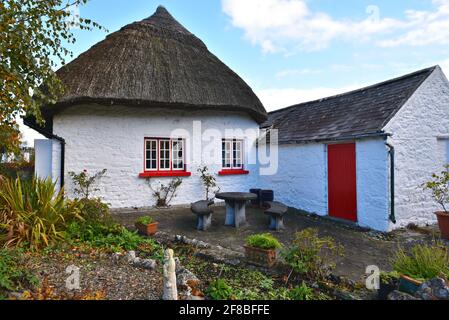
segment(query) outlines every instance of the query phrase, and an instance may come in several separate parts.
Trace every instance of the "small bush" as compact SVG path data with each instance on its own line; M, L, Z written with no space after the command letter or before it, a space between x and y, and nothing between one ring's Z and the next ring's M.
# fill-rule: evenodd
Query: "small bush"
M93 224L98 223L106 225L113 225L113 220L110 214L109 207L107 204L103 203L101 199L97 198L90 199L82 198L84 199L74 200L70 202L79 209L79 214L83 220L85 224Z
M380 275L380 281L384 284L389 284L396 283L398 280L399 282L400 274L395 271L391 271L393 272L381 272Z
M69 175L72 179L75 186L74 192L78 195L85 199L89 199L93 192L100 191L95 186L101 178L105 176L107 169L102 170L97 172L92 175L89 174L87 170L84 170L78 174L74 172L68 172Z
M38 279L29 271L23 266L25 262L25 258L22 252L16 249L0 249L0 299L6 299L8 291L16 291L33 288L38 285Z
M144 216L140 217L137 221L137 223L144 225L148 225L153 223L153 218L149 216Z
M315 299L314 290L310 288L303 282L300 286L294 288L289 291L289 298L292 300L313 300Z
M29 182L22 182L19 177L17 180L7 179L0 185L0 245L9 246L26 246L32 249L39 249L50 245L64 238L64 231L66 230L67 222L81 218L76 203L67 202L64 198L64 191L56 192L56 184L49 179L45 180L34 178Z
M246 239L246 244L251 247L267 250L274 249L278 249L282 247L281 243L272 235L268 233L264 233L266 234L258 234L250 236Z
M161 208L168 207L171 202L177 195L178 190L182 184L183 180L180 178L175 178L170 181L168 185L160 183L157 187L153 188L151 179L148 179L148 185L152 191L153 195L156 199L156 206Z
M437 277L441 277L449 279L449 257L447 248L439 242L433 245L416 245L411 249L410 253L406 252L403 248L399 248L394 257L393 262L393 269L399 273L421 281L425 281Z
M81 244L85 244L92 247L104 250L108 252L120 252L134 250L140 250L151 254L152 258L163 261L163 248L157 243L154 240L141 237L137 232L132 232L119 225L113 225L109 226L98 223L90 224L83 224L78 222L74 222L70 224L66 233L66 239L74 245Z
M300 274L305 274L311 277L324 277L328 275L329 271L335 267L334 259L343 254L343 246L337 245L333 239L329 237L319 237L317 229L306 229L300 232L297 232L291 246L281 253L281 254L285 261L292 269L294 271Z
M207 290L206 289L206 293L211 299L216 300L231 300L235 299L235 296L232 288L228 285L226 281L222 279L218 279L212 282L211 282Z

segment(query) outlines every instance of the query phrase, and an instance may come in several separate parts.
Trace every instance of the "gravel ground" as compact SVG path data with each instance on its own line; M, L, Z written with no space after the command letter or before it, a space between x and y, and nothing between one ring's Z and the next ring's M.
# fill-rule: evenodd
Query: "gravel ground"
M71 291L66 288L66 280L71 274L66 272L66 268L72 265L77 266L80 270L80 288L81 292L101 293L102 298L109 300L159 300L162 295L162 272L160 268L153 271L149 270L140 269L130 265L122 259L117 261L109 254L95 252L91 253L73 252L63 252L53 253L36 258L33 262L33 268L41 283L47 282L49 286L53 288L56 294L60 294L70 297L80 293L80 291Z

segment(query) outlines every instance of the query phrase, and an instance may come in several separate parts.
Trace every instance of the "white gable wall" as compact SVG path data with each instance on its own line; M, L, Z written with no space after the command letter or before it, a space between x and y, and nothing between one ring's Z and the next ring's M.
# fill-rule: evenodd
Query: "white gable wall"
M169 137L174 129L185 129L192 136L193 121L202 121L202 131L209 129L216 129L222 132L226 129L253 129L258 131L258 124L251 118L243 114L224 112L193 112L146 110L142 108L130 108L118 106L101 107L89 105L73 107L54 117L53 125L54 133L66 140L65 175L66 189L70 197L74 197L73 184L67 173L71 171L78 173L85 169L92 173L106 168L108 171L106 176L99 181L100 191L95 194L100 196L114 208L147 207L154 205L155 201L146 180L137 177L144 169L144 137ZM198 164L190 164L187 169L192 173L192 177L183 177L183 183L176 197L171 204L175 205L186 204L203 199L204 190L197 172ZM256 186L257 177L256 164L244 167L250 171L250 175L224 176L217 177L217 181L222 191L246 191ZM60 143L53 143L53 178L58 179L60 170ZM256 160L256 146L254 141L248 141L249 154ZM152 178L154 187L160 181L165 184L173 178ZM221 170L221 165L209 166L211 174ZM216 147L221 156L221 142ZM188 147L189 152L194 153L193 146ZM195 141L195 148L199 147L200 141ZM204 147L208 142L203 142Z
M439 210L438 206L433 202L427 191L423 191L421 185L430 179L432 173L442 171L444 165L447 161L440 137L449 136L449 84L440 68L437 68L421 86L391 121L385 127L386 132L393 134L389 141L396 149L395 179L396 203L396 213L398 224L389 226L391 229L404 227L411 223L421 225L437 223L433 212Z

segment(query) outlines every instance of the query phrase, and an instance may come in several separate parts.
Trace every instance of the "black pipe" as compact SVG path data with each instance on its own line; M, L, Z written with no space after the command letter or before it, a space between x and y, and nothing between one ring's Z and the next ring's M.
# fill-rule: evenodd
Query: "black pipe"
M61 150L60 169L60 185L61 189L64 187L65 183L65 147L66 143L64 139L55 135L53 135L53 139L55 139L59 141L60 142Z
M386 143L387 147L389 148L390 162L390 194L391 198L390 203L390 216L389 218L395 225L397 221L395 214L395 147L390 144Z

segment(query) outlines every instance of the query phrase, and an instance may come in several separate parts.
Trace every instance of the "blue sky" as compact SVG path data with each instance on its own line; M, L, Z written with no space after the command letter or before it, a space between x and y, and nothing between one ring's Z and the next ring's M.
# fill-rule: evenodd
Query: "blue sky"
M143 19L153 14L158 5L164 5L179 22L205 42L209 49L238 74L253 88L268 110L272 110L305 101L344 92L433 65L440 64L449 75L449 0L240 0L91 0L88 4L79 8L81 16L95 20L112 32L129 23ZM78 41L72 48L75 57L103 39L107 34L102 31L89 32L74 30ZM26 129L25 138L30 144L35 135Z

